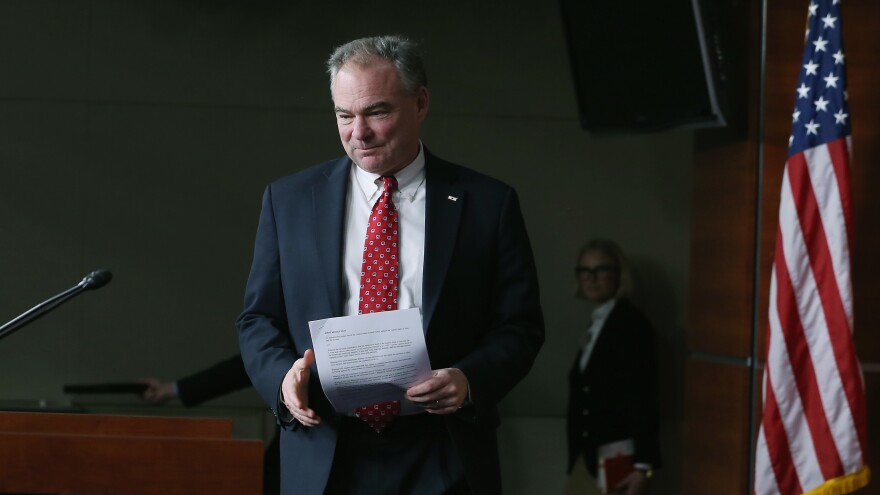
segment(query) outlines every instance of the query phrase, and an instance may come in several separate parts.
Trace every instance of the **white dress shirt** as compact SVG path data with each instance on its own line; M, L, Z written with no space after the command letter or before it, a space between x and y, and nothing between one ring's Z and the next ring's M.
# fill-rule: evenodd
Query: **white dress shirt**
M398 189L393 195L393 201L398 212L399 243L398 309L422 308L422 288L425 234L425 208L426 200L424 148L420 145L419 153L412 163L394 175L398 182ZM367 172L352 163L346 207L346 221L344 245L344 284L346 288L344 314L349 316L358 314L364 242L372 208L383 192L382 182L379 175Z
M586 340L579 363L581 372L585 370L591 354L601 331L608 317L612 311L618 299L614 298L593 309L592 317L592 323L588 331Z

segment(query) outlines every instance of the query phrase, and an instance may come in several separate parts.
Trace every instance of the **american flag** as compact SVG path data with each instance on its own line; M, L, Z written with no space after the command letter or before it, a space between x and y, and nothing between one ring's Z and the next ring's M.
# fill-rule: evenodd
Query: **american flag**
M845 59L842 42L840 0L812 0L809 6L807 29L802 65L797 85L788 155L783 176L775 254L771 279L766 363L763 379L763 415L755 453L755 495L782 494L840 495L851 492L867 484L871 473L865 464L867 443L863 377L853 344L853 302L850 275L850 252L853 241L849 165L851 126L846 94Z

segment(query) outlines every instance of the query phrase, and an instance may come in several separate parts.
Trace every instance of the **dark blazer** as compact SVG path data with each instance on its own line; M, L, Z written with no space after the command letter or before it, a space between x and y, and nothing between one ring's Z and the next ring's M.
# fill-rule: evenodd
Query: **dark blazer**
M567 421L567 431L570 471L578 455L583 455L589 470L595 476L597 467L597 447L611 442L632 438L635 445L635 462L649 464L658 469L661 463L658 441L659 419L656 384L656 362L652 327L642 313L626 299L619 299L604 324L584 372L579 370L580 351L576 357L569 376L569 403Z
M251 386L251 382L246 372L240 354L226 359L177 381L178 395L184 405L188 407L195 406L217 397Z
M508 186L492 178L442 160L426 152L426 208L422 314L432 369L458 367L468 377L473 405L443 418L462 460L466 478L474 494L500 493L500 472L495 434L498 422L497 403L527 374L545 337L535 267L516 193ZM342 271L345 204L352 162L345 156L271 183L265 192L255 245L254 259L245 294L245 307L237 322L242 355L256 389L278 415L280 383L292 365L312 345L307 321L342 315L345 291ZM334 411L319 385L317 369L312 367L309 404L325 421L320 427L306 428L282 425L282 491L306 495L323 493L330 472L341 417Z

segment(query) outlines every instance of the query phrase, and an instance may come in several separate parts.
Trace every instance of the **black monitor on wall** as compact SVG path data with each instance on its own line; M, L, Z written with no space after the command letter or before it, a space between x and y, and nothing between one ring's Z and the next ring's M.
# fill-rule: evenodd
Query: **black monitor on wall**
M657 132L679 127L712 127L725 125L724 108L725 97L724 52L716 27L719 21L712 6L715 0L560 0L561 9L582 127L594 134L611 134Z

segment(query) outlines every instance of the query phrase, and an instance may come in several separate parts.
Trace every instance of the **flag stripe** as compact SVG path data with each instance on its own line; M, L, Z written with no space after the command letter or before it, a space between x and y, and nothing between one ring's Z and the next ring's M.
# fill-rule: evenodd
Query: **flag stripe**
M786 420L786 430L790 432L800 427L808 426L821 473L826 479L842 474L842 466L826 416L814 366L813 356L801 321L801 314L813 315L817 313L815 303L799 306L794 287L810 284L809 269L802 266L789 269L788 264L807 261L796 253L792 256L783 249L786 247L784 235L781 228L777 238L776 262L777 286L776 310L781 323L779 328L788 354L787 359L776 350L776 365L790 367L793 371L793 378L797 392L789 396L799 396L803 409L799 411L790 410L791 414L782 414ZM787 242L795 244L801 239L792 228ZM790 442L794 438L790 434Z
M761 423L758 436L756 443L756 453L755 451L756 465L755 478L753 491L753 495L773 493L781 493L776 483L777 475L773 469L773 465L772 460L777 457L771 456L770 450L765 437L765 429L768 433L777 431L776 425L764 424L770 421L765 415L762 425ZM790 462L790 456L785 458Z
M805 151L803 156L797 155L790 159L799 161L803 160L810 174L810 183L822 217L822 226L825 236L825 245L830 253L839 296L843 305L847 320L848 334L852 326L852 300L848 297L850 291L849 248L848 221L841 194L841 183L837 177L837 170L848 170L846 155L839 155L831 149L832 144L838 151L845 151L842 138L825 146L821 146Z
M776 488L781 493L798 493L803 491L795 469L795 465L789 445L786 439L785 430L778 427L782 421L772 388L772 380L768 389L766 406L765 423L762 427L769 437L765 437L772 468L775 477L772 481L776 486L769 486L764 489Z
M853 246L853 222L851 217L852 201L850 188L851 180L849 166L849 151L851 140L851 136L846 136L844 140L835 140L828 143L828 149L837 179L838 191L845 221L847 236L847 246ZM852 316L851 308L848 315Z
M784 268L778 271L775 266L771 282L770 319L770 329L772 360L768 359L767 368L770 372L770 385L782 422L779 426L785 433L791 450L795 468L801 486L811 486L824 481L809 422L803 420L806 416L802 399L795 376L795 368L788 350L782 317L787 314L778 308L783 296L779 294L778 282L781 280L787 284L787 275L784 255L779 247L782 243L777 243L779 264Z
M790 160L797 163L797 167L805 166L809 173L809 184L804 184L804 192L812 192L821 217L820 227L824 235L816 238L816 242L822 242L829 253L833 266L827 275L835 277L837 292L843 303L845 315L847 315L847 333L851 327L852 303L848 296L844 301L843 297L849 295L850 270L849 265L849 245L839 183L835 170L840 166L833 163L829 147L820 146L806 151L802 154L792 156ZM843 168L847 168L845 156L836 158L844 160Z
M835 432L835 438L841 441L849 442L853 440L851 432L859 432L855 439L859 444L859 449L845 460L849 471L860 466L861 453L864 449L858 422L853 420L850 410L859 410L861 392L860 373L855 356L849 323L843 303L835 271L842 273L849 279L849 268L846 260L840 260L835 267L828 243L831 238L844 247L847 239L841 222L830 223L839 227L837 236L831 236L825 228L820 216L819 207L809 176L805 173L808 168L803 156L798 154L789 159L789 169L793 194L797 203L796 208L800 213L800 222L816 286L816 291L809 291L802 298L818 299L822 306L825 322L815 322L816 331L810 335L820 341L818 345L823 353L833 352L834 363L829 363L820 370L828 383L822 396L839 394L840 389L845 392L844 396L823 401L830 407L837 408L828 415L840 431ZM825 188L833 192L837 189L835 180L826 178L823 182L828 186L828 182L835 186ZM821 157L814 157L812 164L821 161ZM846 283L847 293L850 286ZM834 170L829 166L825 170Z
M759 439L766 447L765 457L759 453L756 457L755 492L763 494L793 493L794 490L799 490L803 482L796 470L796 466L809 465L814 468L805 472L808 477L811 472L819 472L818 463L814 455L813 443L808 431L802 424L791 420L803 415L803 410L792 377L792 372L787 357L781 361L781 366L764 367L764 412ZM787 354L775 308L777 299L776 292L776 271L771 274L770 287L770 325L772 330L767 333L767 348L775 353ZM791 428L787 430L783 415L787 418ZM781 405L777 402L777 397L783 398L785 403ZM792 449L798 454L797 463L793 456Z
M847 280L839 285L845 289L841 294L846 313L850 336L839 336L848 347L848 354L838 360L849 364L842 367L847 386L847 395L855 422L862 456L866 456L867 446L867 417L861 368L854 347L851 337L854 326L854 320L853 299L851 281ZM835 140L828 144L829 152L837 180L840 203L844 218L847 243L847 273L851 272L850 257L850 248L853 244L852 198L850 189L851 177L849 166L849 159L851 143L851 136L846 136L845 140Z

